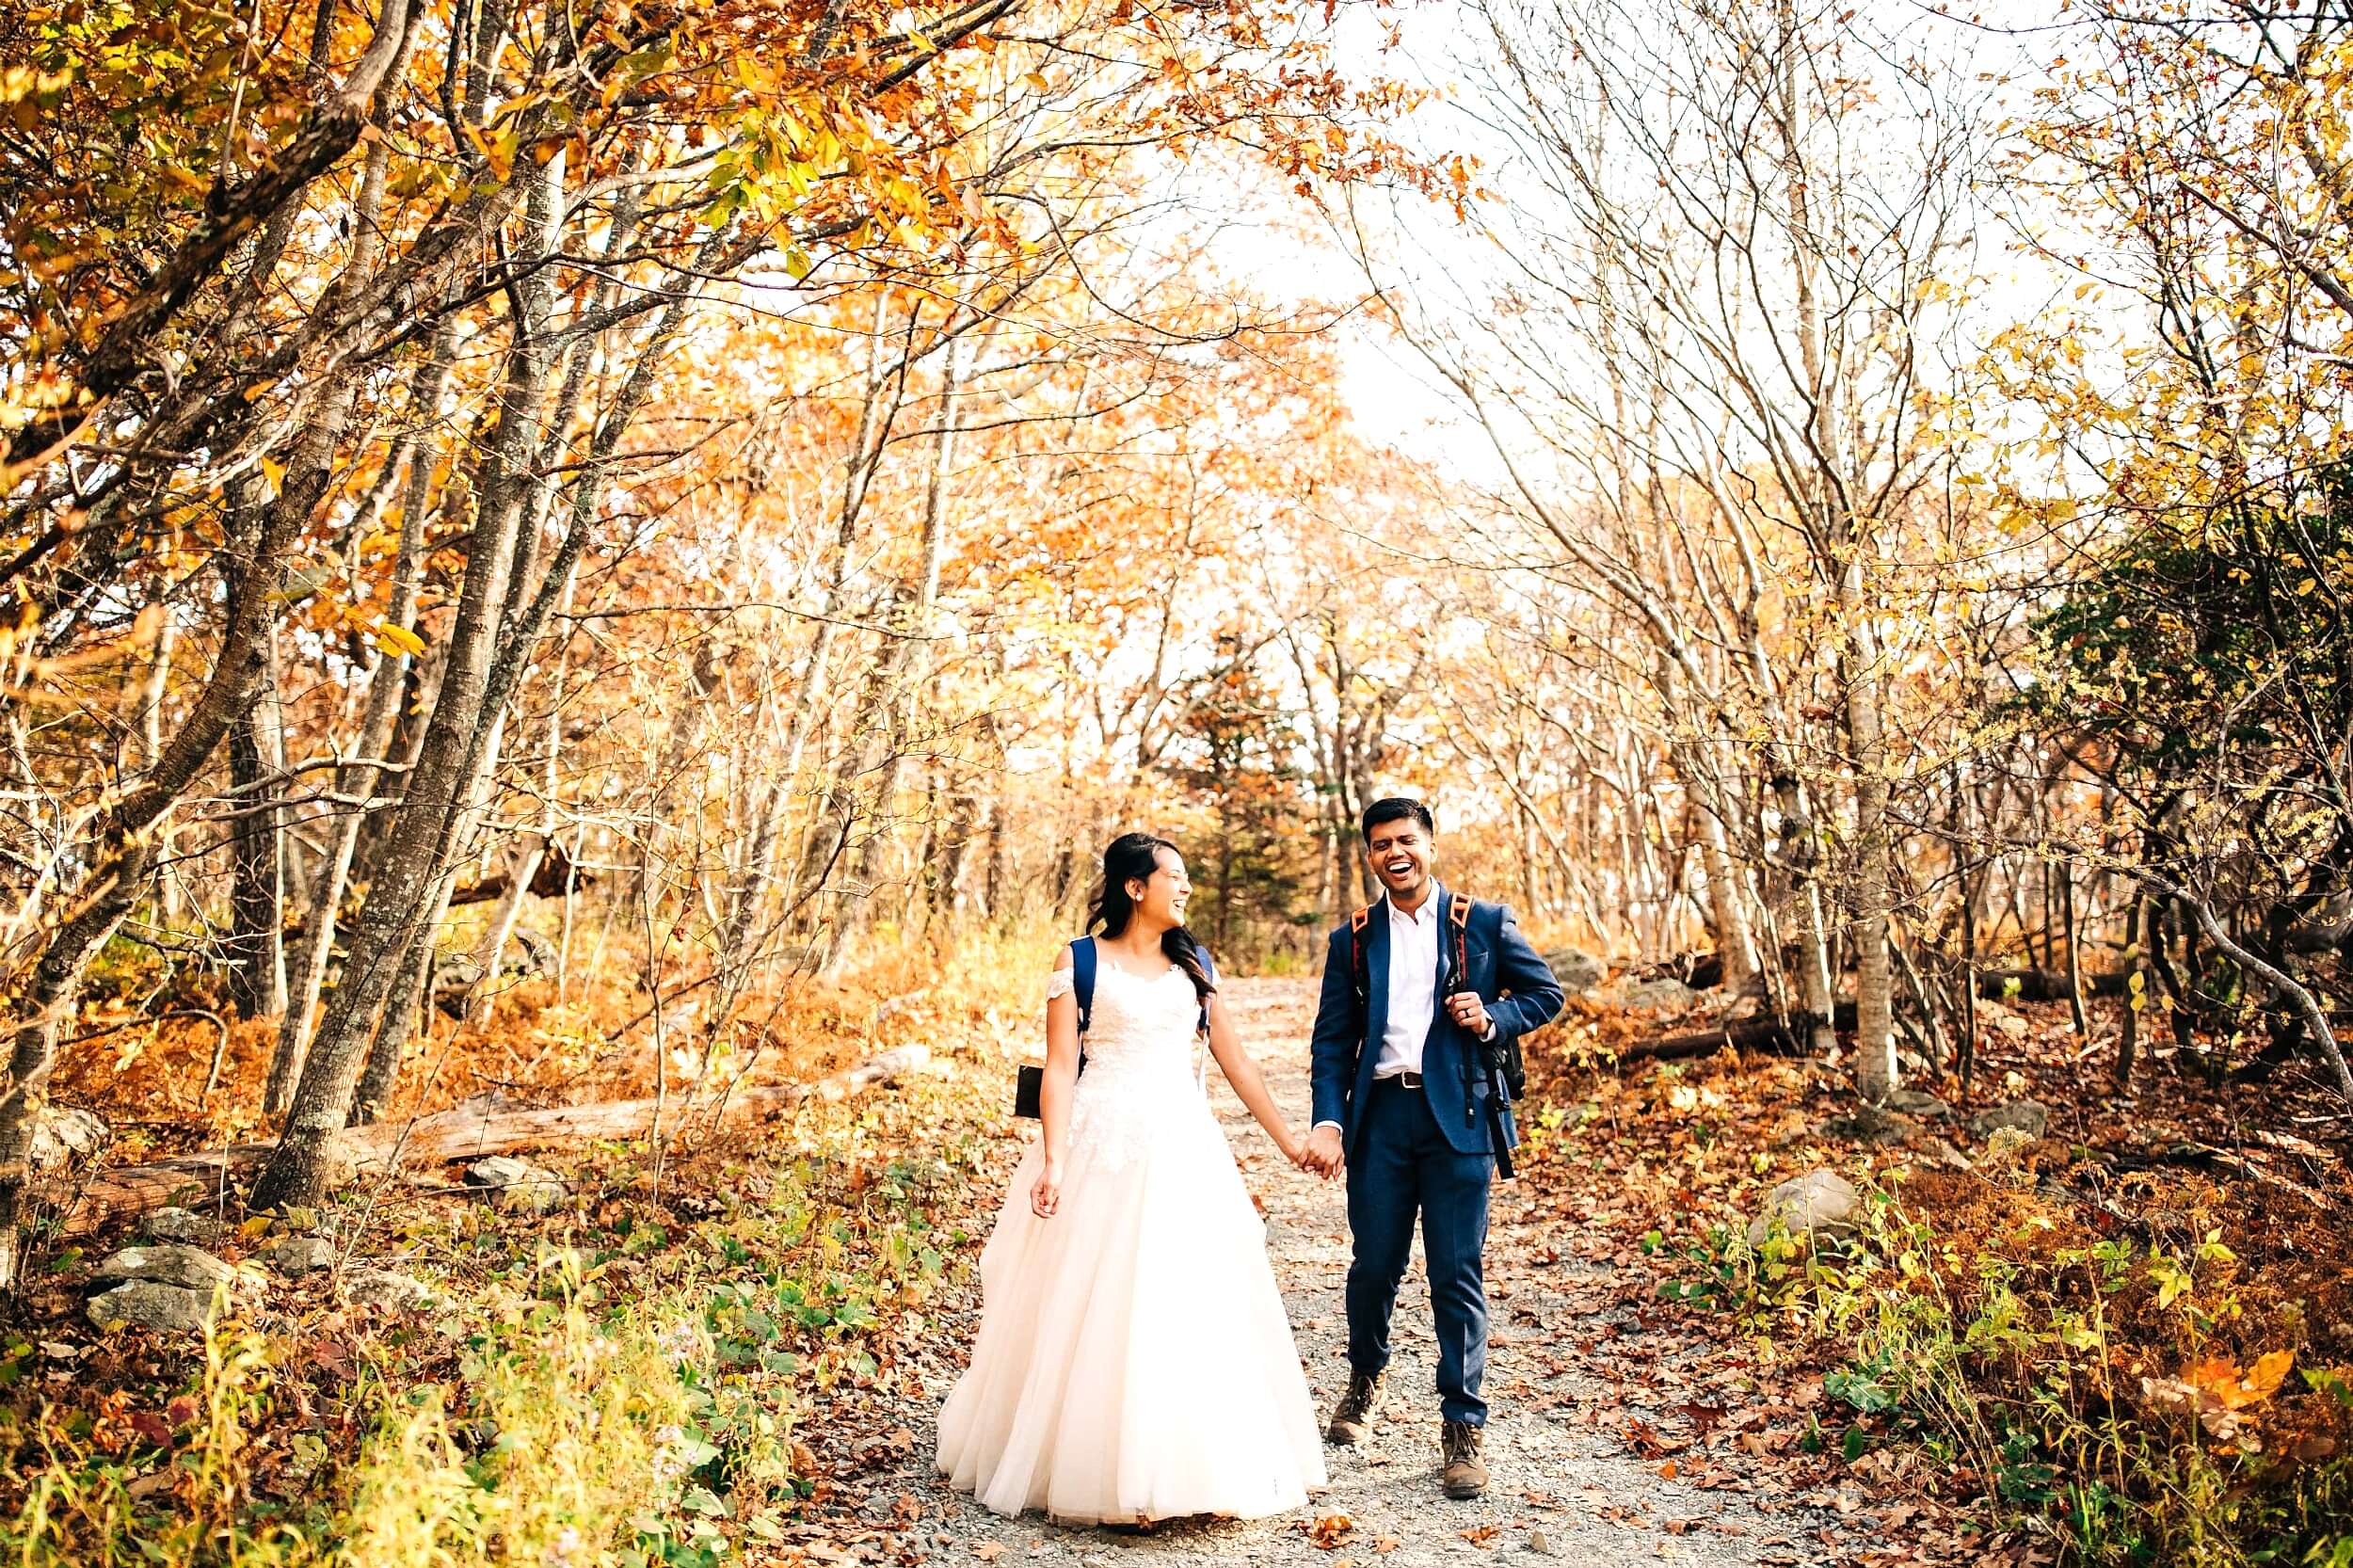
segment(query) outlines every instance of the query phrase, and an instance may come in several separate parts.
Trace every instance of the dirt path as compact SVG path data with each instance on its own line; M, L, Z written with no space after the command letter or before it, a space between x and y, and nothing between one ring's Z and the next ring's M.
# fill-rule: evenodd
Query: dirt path
M1155 1561L1413 1568L1472 1563L1491 1555L1556 1556L1584 1564L1815 1564L1850 1556L1833 1510L1770 1495L1703 1457L1646 1464L1624 1441L1629 1420L1672 1432L1678 1417L1641 1402L1654 1381L1641 1358L1695 1354L1689 1341L1646 1334L1641 1304L1627 1302L1607 1260L1583 1256L1553 1209L1537 1214L1515 1184L1497 1185L1488 1269L1493 1321L1486 1454L1496 1482L1485 1499L1457 1504L1439 1494L1433 1335L1418 1244L1401 1299L1387 1410L1373 1443L1364 1449L1327 1449L1333 1488L1299 1515L1277 1520L1166 1524L1143 1537L1056 1526L1036 1515L1003 1520L946 1488L931 1470L935 1416L975 1324L977 1287L941 1313L938 1373L925 1375L921 1399L856 1417L915 1436L901 1458L864 1479L868 1525L897 1536L895 1560L1096 1565ZM1267 1208L1268 1242L1321 1417L1345 1384L1343 1284L1349 1255L1342 1191L1284 1162L1213 1072L1213 1093L1251 1187ZM1289 1112L1305 1116L1311 980L1230 982L1237 1020ZM1308 1528L1332 1514L1350 1521L1336 1547L1319 1546Z

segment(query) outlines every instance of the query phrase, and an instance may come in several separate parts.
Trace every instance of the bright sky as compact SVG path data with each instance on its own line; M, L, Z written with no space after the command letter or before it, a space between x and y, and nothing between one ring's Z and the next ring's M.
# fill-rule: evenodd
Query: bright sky
M1492 128L1479 124L1475 92L1485 29L1458 0L1408 0L1390 14L1402 18L1402 46L1391 52L1379 47L1385 30L1367 12L1343 10L1339 55L1345 69L1366 79L1385 76L1439 89L1441 101L1417 112L1403 137L1422 149L1468 151L1481 161L1481 182L1508 200L1515 184L1511 149ZM1311 212L1280 188L1237 192L1228 168L1181 180L1188 213L1218 212L1229 219L1214 252L1226 275L1242 280L1271 302L1345 299L1364 291L1364 274ZM1364 434L1474 483L1500 485L1502 471L1484 436L1461 419L1453 398L1412 348L1371 323L1357 323L1339 334L1344 393ZM1417 196L1370 194L1361 207L1369 227L1390 233L1389 254L1375 261L1383 283L1433 317L1460 320L1481 310L1502 281L1496 248L1476 224L1463 224ZM2040 74L2032 61L2057 49L2047 5L2008 0L1982 8L1982 15L2018 29L2005 32L1945 20L1910 0L1863 0L1882 24L1903 29L1916 49L1948 59L1973 59L1988 76L2007 76L2013 85L1993 91L1995 115L2020 104ZM2041 263L2010 252L2007 233L1988 218L1977 258L1991 315L2017 321L2042 308L2061 284ZM1631 22L1641 12L1638 4L1615 14Z

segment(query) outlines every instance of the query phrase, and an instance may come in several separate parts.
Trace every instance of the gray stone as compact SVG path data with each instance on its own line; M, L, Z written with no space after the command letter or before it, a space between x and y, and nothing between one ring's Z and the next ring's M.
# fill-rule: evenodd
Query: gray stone
M1567 994L1576 995L1590 991L1606 978L1607 967L1602 960L1588 952L1573 947L1562 947L1542 956L1557 981Z
M421 1282L406 1274L369 1267L355 1267L344 1270L343 1279L344 1292L353 1303L398 1311L419 1310L428 1305L433 1299L432 1291Z
M127 1325L177 1333L201 1333L213 1320L216 1298L212 1291L192 1289L149 1280L131 1280L89 1299L85 1313L95 1325L109 1331Z
M2029 1098L1992 1107L1974 1113L1967 1119L1967 1128L1975 1135L1984 1139L2004 1128L2009 1128L2025 1134L2028 1139L2039 1139L2044 1135L2048 1128L2049 1112L2041 1103Z
M1767 1195L1762 1208L1747 1229L1749 1245L1760 1247L1772 1232L1776 1220L1792 1237L1833 1236L1852 1231L1852 1221L1861 1205L1860 1193L1841 1176L1826 1168L1819 1168L1774 1187Z
M37 1171L54 1170L76 1159L92 1159L111 1139L111 1131L104 1120L87 1109L49 1104L38 1112L27 1156L31 1167Z
M1885 1102L1887 1109L1914 1118L1949 1118L1953 1113L1949 1105L1936 1095L1911 1089L1897 1089L1889 1095Z
M499 1156L482 1160L468 1167L465 1174L467 1184L492 1191L494 1203L504 1212L544 1214L560 1206L568 1191L562 1176L512 1157Z
M1678 980L1664 977L1621 985L1612 1000L1623 1008L1679 1012L1688 1011L1699 1002L1700 994Z
M273 1243L263 1255L277 1272L289 1277L298 1277L330 1267L335 1259L335 1249L331 1241L316 1237L289 1237Z
M478 1160L467 1167L464 1179L471 1185L492 1187L504 1186L531 1176L535 1168L525 1161L509 1156L494 1156Z
M230 1265L200 1249L184 1244L168 1243L152 1246L124 1248L105 1259L94 1270L93 1278L102 1281L128 1281L158 1283L208 1293L235 1280L235 1272Z
M201 1245L218 1240L223 1228L215 1219L180 1207L168 1207L154 1211L146 1218L144 1228L148 1236L158 1241Z

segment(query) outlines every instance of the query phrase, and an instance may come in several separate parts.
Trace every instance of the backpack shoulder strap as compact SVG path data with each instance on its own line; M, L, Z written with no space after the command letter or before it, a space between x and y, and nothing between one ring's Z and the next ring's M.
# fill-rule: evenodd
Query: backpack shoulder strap
M1351 968L1354 990L1362 1001L1367 991L1367 973L1366 935L1376 904L1368 904L1353 911L1349 920L1351 945Z
M1088 1031L1096 975L1097 956L1096 943L1092 937L1083 936L1071 942L1074 990L1079 1013L1079 1032L1082 1039Z

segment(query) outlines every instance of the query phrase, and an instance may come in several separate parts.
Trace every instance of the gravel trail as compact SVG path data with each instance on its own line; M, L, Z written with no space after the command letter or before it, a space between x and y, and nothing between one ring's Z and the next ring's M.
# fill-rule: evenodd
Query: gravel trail
M1224 1563L1364 1568L1435 1568L1502 1557L1531 1563L1551 1556L1583 1564L1808 1565L1849 1559L1856 1549L1833 1511L1788 1496L1693 1452L1662 1464L1637 1458L1622 1436L1630 1421L1676 1432L1676 1415L1643 1403L1662 1384L1634 1365L1637 1358L1691 1356L1688 1341L1646 1334L1641 1306L1627 1303L1608 1262L1582 1256L1555 1209L1539 1212L1515 1182L1497 1185L1488 1261L1492 1320L1486 1456L1495 1484L1480 1501L1451 1502L1439 1493L1434 1350L1419 1244L1399 1301L1397 1343L1381 1428L1364 1449L1326 1448L1333 1486L1299 1514L1269 1521L1172 1521L1138 1537L1056 1525L1035 1514L1004 1520L946 1487L931 1468L935 1418L977 1319L977 1281L940 1306L938 1368L916 1398L852 1416L863 1424L899 1422L901 1451L863 1476L869 1528L890 1533L899 1562L1074 1565ZM1250 1186L1266 1208L1269 1246L1321 1418L1346 1384L1343 1285L1349 1254L1342 1190L1288 1165L1213 1071L1211 1090ZM1240 1028L1289 1114L1305 1118L1308 1105L1306 1042L1316 992L1311 979L1229 981L1226 991Z

